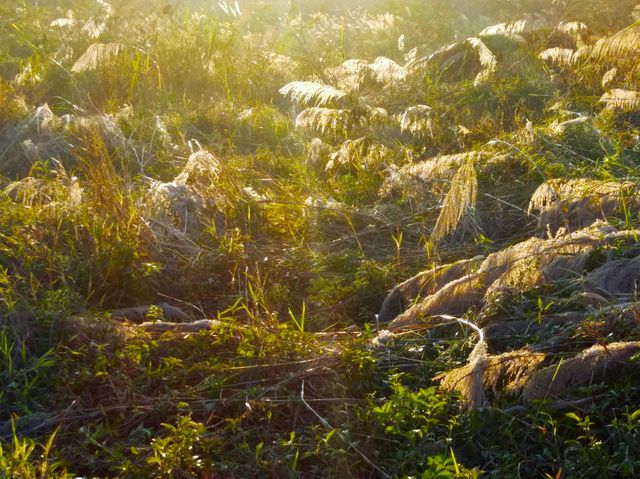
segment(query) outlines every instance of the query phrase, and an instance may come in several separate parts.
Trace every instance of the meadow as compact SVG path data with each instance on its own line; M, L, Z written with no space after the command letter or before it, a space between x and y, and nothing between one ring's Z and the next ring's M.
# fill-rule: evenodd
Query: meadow
M23 479L102 478L591 478L640 476L640 247L640 7L635 0L383 0L360 1L0 0L0 478Z

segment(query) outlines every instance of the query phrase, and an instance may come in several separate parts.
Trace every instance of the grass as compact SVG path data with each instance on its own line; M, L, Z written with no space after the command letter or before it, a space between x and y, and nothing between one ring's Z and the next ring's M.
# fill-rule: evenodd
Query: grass
M527 210L530 196L544 181L574 179L638 182L639 126L636 106L607 108L598 99L610 88L637 89L637 66L626 58L596 55L560 69L538 57L545 48L587 46L632 24L633 1L475 1L277 2L141 2L0 2L0 385L0 478L116 477L130 478L311 477L473 478L478 477L636 477L638 473L638 357L630 357L619 374L607 374L569 389L560 397L525 402L496 383L484 408L470 410L464 396L441 389L440 375L466 365L477 339L464 320L483 327L506 321L528 321L526 331L488 339L490 355L528 348L545 352L544 366L558 366L586 347L639 339L636 308L609 309L623 301L636 302L636 290L609 294L584 290L586 276L611 260L632 261L637 255L636 240L623 240L591 250L579 275L547 283L508 288L459 321L429 322L387 337L375 318L388 290L416 273L480 254L489 255L541 233ZM534 16L587 23L589 32L578 38L560 34L552 23L517 37L485 36L480 40L494 60L472 38L488 25ZM404 176L412 164L465 152L482 152L456 166L434 166L432 177ZM639 227L636 186L608 221L620 230ZM179 308L192 320L210 319L209 328L157 332L172 317L165 305ZM130 322L121 311L144 305L146 314ZM602 75L616 65L616 84L603 88ZM565 218L597 201L566 205ZM580 321L559 324L555 315L580 314Z

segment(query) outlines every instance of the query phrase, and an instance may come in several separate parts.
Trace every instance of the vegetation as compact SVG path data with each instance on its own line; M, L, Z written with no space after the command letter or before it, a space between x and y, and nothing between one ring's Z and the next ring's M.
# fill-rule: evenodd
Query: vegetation
M78 0L0 1L0 478L116 477L120 478L375 477L386 478L639 477L640 469L640 309L638 305L640 208L640 11L635 0L557 0L185 1Z

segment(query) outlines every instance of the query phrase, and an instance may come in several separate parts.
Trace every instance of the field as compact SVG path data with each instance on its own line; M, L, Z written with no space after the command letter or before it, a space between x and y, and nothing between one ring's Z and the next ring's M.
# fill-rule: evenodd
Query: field
M635 0L314 0L211 2L192 0L0 0L0 478L38 479L87 478L640 478L640 64L640 7Z

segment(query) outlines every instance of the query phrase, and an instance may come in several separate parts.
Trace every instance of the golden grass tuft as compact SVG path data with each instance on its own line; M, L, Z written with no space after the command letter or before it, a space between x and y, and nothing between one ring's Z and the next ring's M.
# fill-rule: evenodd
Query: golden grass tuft
M148 215L164 226L173 229L171 225L176 220L184 232L200 223L199 215L206 210L210 213L223 210L227 205L227 198L225 193L221 190L219 181L221 170L220 162L214 155L205 150L199 150L191 155L182 171L175 177L173 181L164 183L154 182L149 190Z
M587 25L584 23L576 21L572 21L566 22L563 21L558 24L557 29L559 31L567 34L572 36L576 36L587 33L589 29Z
M618 76L619 71L617 67L613 67L604 74L602 78L601 84L603 88L607 88L608 87L615 81Z
M340 89L346 92L353 92L358 91L366 79L370 71L368 61L360 59L348 59L339 65L325 69L325 74L333 84L337 85Z
M530 20L523 19L519 20L497 24L487 27L480 32L480 36L507 35L520 35L530 33L541 29L547 26L546 24Z

